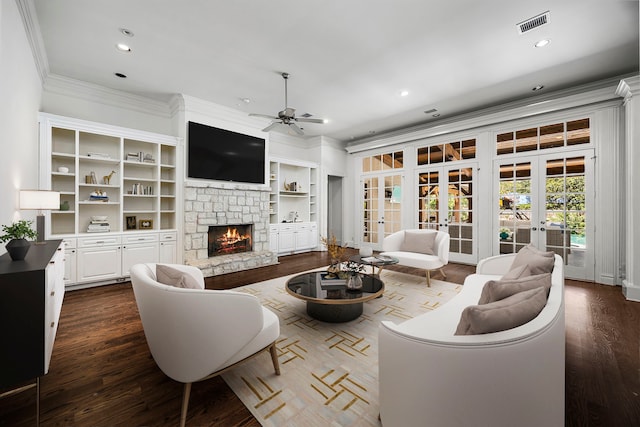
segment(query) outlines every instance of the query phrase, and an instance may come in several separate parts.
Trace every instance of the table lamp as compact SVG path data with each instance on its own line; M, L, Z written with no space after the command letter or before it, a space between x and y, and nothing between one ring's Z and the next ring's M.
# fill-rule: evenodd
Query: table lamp
M55 191L39 190L20 190L20 210L38 210L37 221L37 237L36 244L43 244L45 239L45 217L41 210L59 209L60 205L60 193Z

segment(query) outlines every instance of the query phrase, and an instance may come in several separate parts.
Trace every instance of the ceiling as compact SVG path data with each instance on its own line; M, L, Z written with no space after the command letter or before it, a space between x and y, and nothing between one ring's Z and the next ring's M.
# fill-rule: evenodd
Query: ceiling
M63 76L168 102L177 92L243 111L276 115L284 106L284 84L280 73L289 72L288 99L298 117L306 112L329 121L325 124L304 124L305 136L325 135L346 142L534 95L533 86L544 85L541 93L639 71L639 1L590 1L578 0L525 2L509 0L463 1L390 0L261 1L257 0L33 0L51 74ZM516 24L549 10L551 22L520 35ZM124 54L116 49L117 43L126 43L132 50ZM533 47L540 38L551 40L544 48ZM120 29L128 29L134 37L125 36ZM128 76L124 79L115 76L116 72Z

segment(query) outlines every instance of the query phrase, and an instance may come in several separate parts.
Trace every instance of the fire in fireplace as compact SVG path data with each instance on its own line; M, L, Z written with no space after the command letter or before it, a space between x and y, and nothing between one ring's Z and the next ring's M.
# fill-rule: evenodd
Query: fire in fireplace
M252 224L242 224L244 225L214 226L209 226L208 235L208 253L209 257L215 256L232 254L252 251Z

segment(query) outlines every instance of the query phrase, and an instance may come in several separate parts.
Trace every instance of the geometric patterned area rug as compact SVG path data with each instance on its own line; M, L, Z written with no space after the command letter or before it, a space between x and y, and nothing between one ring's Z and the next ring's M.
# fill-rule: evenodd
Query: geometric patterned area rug
M380 426L378 398L378 330L381 320L390 320L398 323L439 307L457 294L462 285L432 279L431 287L427 287L425 277L384 270L381 277L385 285L383 297L364 303L363 315L354 321L343 323L325 323L309 317L306 312L306 303L286 293L284 287L286 280L294 275L282 277L233 289L249 293L259 298L262 304L279 316L281 333L277 345L281 372L280 376L275 375L268 351L222 375L224 380L263 426Z

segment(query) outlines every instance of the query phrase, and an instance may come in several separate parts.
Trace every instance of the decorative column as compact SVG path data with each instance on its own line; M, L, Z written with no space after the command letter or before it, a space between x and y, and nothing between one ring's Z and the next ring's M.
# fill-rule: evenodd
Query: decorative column
M623 293L628 300L640 301L640 222L637 215L640 210L640 169L637 164L640 159L640 75L621 80L615 93L624 98L625 136L625 191L624 195L625 215L625 228L621 237L625 239L626 263L625 279L623 281Z

